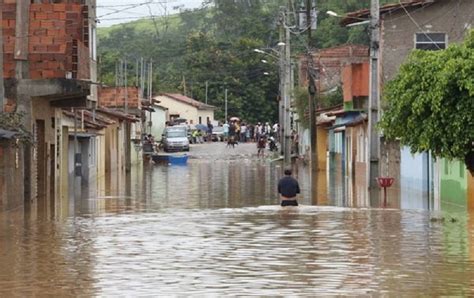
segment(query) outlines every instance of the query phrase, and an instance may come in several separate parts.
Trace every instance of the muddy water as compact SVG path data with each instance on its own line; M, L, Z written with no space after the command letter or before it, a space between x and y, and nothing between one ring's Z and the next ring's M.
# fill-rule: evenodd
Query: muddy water
M74 213L52 220L22 212L0 213L0 296L71 296L206 295L270 295L363 294L440 295L474 295L474 243L473 224L467 216L458 215L455 222L430 220L434 215L426 211L315 206L313 204L338 205L338 200L320 193L317 199L311 199L308 174L304 166L294 169L302 187L301 208L280 209L275 191L275 182L281 173L281 166L244 155L200 157L189 160L188 166L148 166L135 169L127 184L129 189L115 189L107 197L92 198L75 203Z

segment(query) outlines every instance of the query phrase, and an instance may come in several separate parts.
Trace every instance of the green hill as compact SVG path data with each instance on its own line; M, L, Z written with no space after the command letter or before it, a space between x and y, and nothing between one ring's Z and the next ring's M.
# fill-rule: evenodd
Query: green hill
M274 47L278 42L277 20L280 6L288 4L286 0L208 0L211 4L204 8L187 11L164 18L145 19L98 29L100 81L112 85L115 81L116 65L119 59L127 59L128 65L129 83L136 84L136 64L139 59L154 60L153 88L155 92L169 91L182 92L199 100L206 98L206 83L207 81L209 103L218 106L217 116L223 116L224 89L229 89L229 114L238 115L251 121L271 121L277 119L278 71L277 61L267 64L261 63L262 56L252 51L256 48ZM364 26L351 29L340 27L338 18L330 17L323 12L331 9L341 14L369 6L369 0L319 0L318 7L321 12L318 18L319 29L314 32L310 45L314 48L324 48L346 43L368 43L368 35ZM297 55L306 51L307 45L306 35L292 36L292 53Z

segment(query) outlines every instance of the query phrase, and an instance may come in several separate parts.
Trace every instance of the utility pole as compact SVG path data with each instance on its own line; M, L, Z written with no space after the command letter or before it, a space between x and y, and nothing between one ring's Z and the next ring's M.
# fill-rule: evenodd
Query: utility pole
M227 101L228 95L228 89L225 89L225 121L227 121L228 117L228 99Z
M205 93L205 103L208 104L208 81L206 81L205 84L205 90L206 88Z
M279 108L279 133L280 151L280 155L284 157L285 147L285 139L284 135L285 127L285 108L284 104L285 84L284 85L285 78L284 51L284 47L280 45L279 50L279 75L280 79L279 86L280 91L279 94L280 96L278 104ZM281 12L279 23L280 21L279 36L279 44L284 43L284 38L285 34L284 29L284 19Z
M124 86L125 104L125 113L129 114L128 113L128 68L127 61L125 58L124 65Z
M316 88L314 80L315 80L314 75L311 70L312 66L312 55L310 51L308 51L307 64L307 69L309 82L308 91L309 126L310 134L310 153L311 169L314 174L318 171L317 130L317 116L315 110L316 105L315 100ZM306 7L306 13L308 29L308 49L310 46L311 40L312 10L312 0L307 0Z
M144 99L145 95L144 91L145 89L145 66L144 59L145 58L141 57L141 63L140 80L140 92L141 98L139 99Z
M284 70L285 71L284 82L285 87L284 90L284 134L285 140L284 161L285 165L291 165L291 120L290 116L291 108L291 100L290 96L291 92L291 64L290 41L290 32L289 28L286 23L286 11L283 11L283 24L285 31Z
M148 96L150 105L152 105L153 101L153 61L154 60L150 59L150 63L149 78L149 92ZM152 131L152 126L151 128L152 123L151 121L152 117L152 113L153 112L149 111L149 117L150 121L149 126L149 132L151 135Z
M312 34L312 0L306 0L306 13L307 23L308 43L308 47L310 46Z
M186 83L185 75L183 75L183 83L182 81L183 86L183 90L184 96L187 96L187 92Z
M379 190L376 178L379 177L380 143L380 138L376 126L378 122L379 114L380 97L379 90L379 74L378 69L380 33L380 19L379 0L371 0L371 9L370 28L371 32L370 47L370 84L369 107L368 124L369 142L368 159L367 184L371 203L375 203L379 202Z
M135 86L136 87L138 88L139 86L139 61L137 57L136 62L136 67L135 69L136 71Z

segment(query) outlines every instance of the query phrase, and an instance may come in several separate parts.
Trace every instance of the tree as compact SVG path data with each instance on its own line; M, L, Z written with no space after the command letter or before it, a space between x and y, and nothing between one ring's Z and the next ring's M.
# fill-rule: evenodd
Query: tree
M469 170L474 174L474 111L474 32L472 30L462 45L452 45L444 51L425 51L417 50L413 51L408 60L402 65L399 73L388 85L384 93L388 105L380 123L381 128L388 139L399 139L401 144L409 146L413 153L427 151L431 151L435 156L443 158L464 160Z
M200 9L185 10L178 14L152 20L140 20L107 28L101 28L99 32L100 81L113 86L115 79L115 64L120 59L126 59L129 63L129 84L135 83L137 59L153 60L154 66L153 91L158 92L183 92L185 86L188 95L203 102L206 97L206 81L208 103L217 106L216 116L223 120L224 112L224 90L228 89L229 115L235 115L252 122L261 121L276 121L278 117L278 106L276 101L279 91L278 65L277 60L265 65L261 62L262 56L252 50L256 48L274 47L280 40L277 26L280 7L288 5L288 0L206 0ZM339 24L340 19L327 16L324 12L333 9L342 15L346 12L368 7L370 0L322 0L318 2L319 18L319 27L313 35L314 39L311 43L319 48L339 45L343 43L368 43L368 36L364 27L356 28L342 28ZM308 52L306 35L293 35L291 43L294 56ZM293 1L294 9L301 2Z

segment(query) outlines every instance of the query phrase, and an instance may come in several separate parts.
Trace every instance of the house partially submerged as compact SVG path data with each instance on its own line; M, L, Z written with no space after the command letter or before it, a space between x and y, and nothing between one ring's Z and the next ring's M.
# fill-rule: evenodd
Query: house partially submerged
M382 92L384 83L394 78L402 64L413 49L426 50L444 50L452 43L459 43L463 41L467 33L473 26L474 1L470 0L418 0L405 1L380 7L381 18L380 65L380 79ZM412 155L409 147L400 147L397 142L382 142L381 164L381 171L385 176L394 177L396 182L394 186L389 190L389 200L392 206L397 206L403 208L424 208L450 210L463 210L474 207L474 181L467 171L463 163L459 161L435 160L429 152ZM346 25L370 18L370 10L366 9L350 13L342 20L341 25Z
M8 112L24 112L23 124L34 136L34 146L26 144L17 163L23 177L20 183L5 184L5 193L15 193L16 205L21 205L25 202L35 202L39 210L43 210L48 214L55 213L56 202L59 198L59 190L63 181L61 169L64 168L61 148L69 141L67 132L62 125L63 109L95 107L97 99L97 89L95 83L97 79L96 66L96 25L94 21L96 5L95 0L59 0L52 3L42 3L10 0L1 2L3 45L3 73L6 99Z

